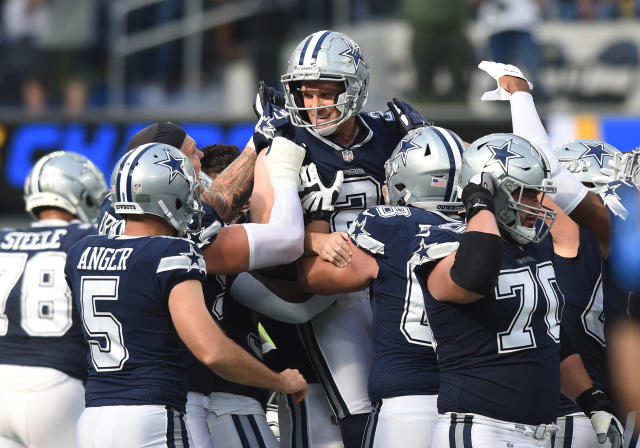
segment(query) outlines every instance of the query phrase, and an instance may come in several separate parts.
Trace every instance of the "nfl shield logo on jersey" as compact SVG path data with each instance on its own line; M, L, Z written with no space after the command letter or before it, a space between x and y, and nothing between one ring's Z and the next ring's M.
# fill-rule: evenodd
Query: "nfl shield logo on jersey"
M352 151L350 150L343 150L342 153L343 160L346 162L350 162L354 160L354 156Z

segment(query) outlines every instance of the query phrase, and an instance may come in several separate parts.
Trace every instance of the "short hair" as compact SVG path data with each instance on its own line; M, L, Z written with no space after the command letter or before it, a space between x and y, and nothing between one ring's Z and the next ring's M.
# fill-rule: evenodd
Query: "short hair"
M180 126L171 122L158 122L150 125L137 132L129 141L126 148L126 152L144 144L153 143L162 143L170 145L176 148L181 149L183 143L187 135L186 131Z
M215 144L202 147L201 150L205 155L201 161L201 170L210 175L217 174L222 171L236 159L241 153L240 149L236 145Z

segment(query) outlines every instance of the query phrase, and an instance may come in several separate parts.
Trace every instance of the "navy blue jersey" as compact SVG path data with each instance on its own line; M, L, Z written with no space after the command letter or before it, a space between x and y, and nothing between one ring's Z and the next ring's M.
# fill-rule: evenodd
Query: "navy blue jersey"
M285 118L270 121L280 128L286 127L286 137L305 147L307 151L303 164L315 163L321 178L326 185L333 181L336 171L343 170L344 174L343 185L330 220L331 230L346 231L350 223L363 211L371 207L384 203L381 188L385 181L384 164L402 138L404 136L390 111L384 112L360 112L357 117L360 130L350 145L341 146L309 129L289 125L287 112L281 112ZM254 141L262 136L258 132L254 136Z
M67 253L73 244L85 237L96 233L96 227L76 221L47 220L34 223L27 229L0 229L0 298L4 297L4 302L0 303L0 364L51 367L81 380L86 380L86 348L81 331L79 318L64 276L64 269Z
M546 238L541 243L522 246L505 241L503 259L497 285L489 295L468 305L436 301L429 293L425 294L425 303L440 368L440 389L438 399L438 412L475 413L502 420L528 424L551 423L557 417L560 391L559 354L560 320L563 298L558 288L552 263L553 251L551 238ZM461 234L443 235L442 240L459 240ZM431 233L435 239L442 228L431 227Z
M83 321L83 334L89 345L87 357L89 371L85 397L87 406L134 405L156 404L170 406L184 412L187 390L187 350L174 328L168 306L168 301L172 288L182 282L192 279L204 282L205 264L198 246L185 239L170 237L110 237L101 235L86 238L72 248L67 259L65 272Z
M632 182L614 181L598 189L597 192L607 208L609 209L612 222L613 243L611 252L604 263L603 272L603 286L605 301L605 314L608 318L607 325L614 319L622 315L626 315L640 321L640 291L637 287L636 275L621 276L618 271L621 266L632 262L624 256L625 244L624 235L629 233L629 226L636 232L637 216L630 215L630 211L637 211L638 189Z
M572 344L580 355L584 365L595 385L608 393L609 389L608 385L606 361L607 356L604 329L605 317L603 309L602 270L602 256L597 238L590 232L581 228L579 248L576 257L568 258L554 255L554 265L558 284L565 298L565 303L562 316L562 325L570 337ZM581 412L580 408L565 396L561 394L559 416L567 415L576 412Z
M450 252L457 248L457 244L434 238L429 229L441 225L448 225L455 229L464 229L464 223L446 217L438 213L411 207L377 206L362 213L349 229L349 234L354 244L374 257L379 267L378 275L371 285L373 320L374 359L368 382L369 397L373 400L408 395L438 394L439 378L436 357L432 346L431 333L425 311L423 295L426 290L426 278L415 274L414 269L433 260L434 248L443 242Z
M252 354L262 361L262 349L258 329L258 322L257 313L237 303L230 295L226 286L227 276L207 275L204 288L207 306L213 317L224 331L226 335L248 352ZM189 390L207 395L213 392L223 392L246 396L257 399L265 408L270 392L265 389L243 385L227 381L214 374L210 369L193 357L189 369Z

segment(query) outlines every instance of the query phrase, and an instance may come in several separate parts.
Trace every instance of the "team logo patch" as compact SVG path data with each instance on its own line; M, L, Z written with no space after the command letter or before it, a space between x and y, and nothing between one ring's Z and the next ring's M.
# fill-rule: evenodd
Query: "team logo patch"
M138 183L136 184L134 184L133 189L135 193L140 193L142 190L142 185Z
M354 156L352 150L343 150L342 153L343 160L346 162L351 162L354 160Z

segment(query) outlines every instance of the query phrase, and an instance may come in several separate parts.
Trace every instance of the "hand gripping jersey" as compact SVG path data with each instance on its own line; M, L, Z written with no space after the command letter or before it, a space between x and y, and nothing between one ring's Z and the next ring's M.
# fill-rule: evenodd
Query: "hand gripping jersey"
M440 389L438 399L438 412L474 413L501 420L527 424L552 423L558 414L560 318L562 313L563 299L555 279L552 240L547 238L538 243L532 243L522 246L505 240L503 260L497 285L491 294L470 304L457 304L437 301L429 294L425 294L425 304L434 339L434 343L440 369ZM442 241L458 241L461 236L439 226L430 229L433 236L443 232Z
M587 230L580 228L580 243L577 256L572 258L566 258L554 254L554 266L558 284L564 296L565 303L562 315L562 325L570 337L572 344L580 355L584 365L595 385L609 394L606 345L604 328L605 322L605 314L603 309L602 258L599 244L595 236ZM561 393L559 416L582 411L579 407Z
M437 212L431 212L412 207L386 206L377 206L362 213L349 229L349 234L354 244L376 258L379 268L378 276L371 285L373 318L374 360L369 379L369 395L372 400L409 395L434 395L438 393L439 379L436 357L432 346L431 333L424 306L423 294L426 289L426 278L415 274L416 268L432 261L443 248L449 252L457 247L457 242L440 241L431 234L430 228L441 225L448 226L454 231L464 231L464 223L447 217Z
M68 252L72 245L86 236L96 234L96 227L76 221L69 223L58 220L48 220L33 223L28 229L0 229L0 311L0 364L48 367L56 369L81 380L86 378L86 352L77 311L64 277L64 267Z
M66 263L65 272L82 318L84 338L89 346L87 357L89 372L86 388L86 407L121 405L165 405L184 412L187 392L187 350L174 328L168 306L169 295L174 286L186 280L194 279L203 282L205 274L205 264L198 246L185 239L170 237L93 236L85 239L71 249Z

